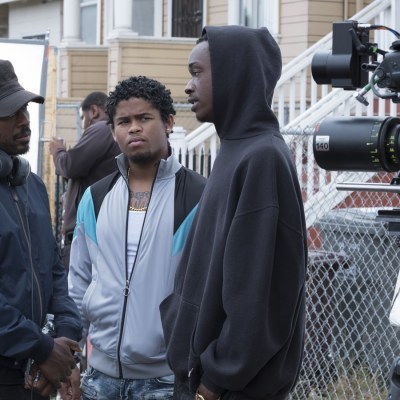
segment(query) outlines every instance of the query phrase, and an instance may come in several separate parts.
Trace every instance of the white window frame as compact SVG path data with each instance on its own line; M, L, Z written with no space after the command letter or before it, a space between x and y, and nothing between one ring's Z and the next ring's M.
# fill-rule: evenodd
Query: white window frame
M268 13L269 17L268 20L266 20L264 25L266 26L274 37L278 37L279 33L279 0L253 0L253 7L256 7L257 3L262 2L268 5L270 12ZM228 24L233 25L240 24L240 2L237 0L228 0Z
M154 24L153 35L158 38L162 37L163 17L163 0L154 0Z

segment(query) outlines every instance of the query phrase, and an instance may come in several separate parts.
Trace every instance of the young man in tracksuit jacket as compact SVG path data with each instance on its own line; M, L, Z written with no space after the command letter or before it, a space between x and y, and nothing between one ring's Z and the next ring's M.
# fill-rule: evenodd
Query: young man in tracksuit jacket
M82 316L85 334L89 334L92 345L89 361L90 367L82 379L81 388L84 399L131 398L149 398L153 395L158 399L172 399L173 377L165 357L165 346L158 305L172 289L176 266L205 183L205 178L182 166L171 153L167 137L173 126L175 112L169 90L155 80L140 76L123 80L110 95L106 106L115 139L121 148L122 154L117 157L118 172L92 185L85 193L78 208L77 223L72 244L69 278L70 282L70 294L77 304Z
M66 381L75 365L72 352L80 350L77 342L81 337L81 324L77 307L68 295L67 279L52 229L48 197L43 181L35 174L31 173L28 161L20 156L29 150L31 131L27 106L30 101L44 103L44 98L27 91L20 85L11 63L6 60L0 60L0 400L44 399L59 386L61 381ZM42 330L47 314L53 314L55 326L55 338L45 334ZM25 378L29 378L26 384L44 397L24 388ZM40 375L36 373L40 367Z
M281 56L278 46L266 28L254 29L239 26L211 27L205 27L203 40L196 45L189 56L189 71L192 77L186 87L186 93L198 120L202 122L213 122L221 141L220 148L201 200L177 271L174 293L161 304L169 364L177 377L175 398L192 400L241 399L285 400L297 379L302 357L305 313L305 285L307 254L307 237L301 192L295 167L289 150L279 131L278 121L270 107L273 91L281 71Z

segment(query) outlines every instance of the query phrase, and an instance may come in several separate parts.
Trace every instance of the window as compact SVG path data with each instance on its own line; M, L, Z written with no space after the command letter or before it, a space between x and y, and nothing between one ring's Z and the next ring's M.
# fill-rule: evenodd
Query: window
M133 24L132 28L134 32L136 32L141 36L154 36L154 12L155 14L154 5L154 1L146 0L133 0L133 19L132 17Z
M201 36L203 21L203 0L173 0L172 11L172 36L177 37L191 37L196 38Z
M46 34L37 34L35 35L29 35L21 37L24 39L30 39L45 40L46 38Z
M239 8L237 12L233 12L233 15L238 15L237 21L232 21L232 23L238 23L241 25L254 28L266 26L274 36L278 36L279 24L279 0L241 0L238 2L230 2L230 7L239 4Z
M98 24L98 0L80 0L81 12L81 22L80 33L82 41L88 44L98 44L97 38L98 36L97 28Z

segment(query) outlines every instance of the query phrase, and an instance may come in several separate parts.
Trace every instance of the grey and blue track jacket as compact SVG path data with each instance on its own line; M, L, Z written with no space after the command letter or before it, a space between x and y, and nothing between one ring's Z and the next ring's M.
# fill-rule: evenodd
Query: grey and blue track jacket
M159 304L172 290L176 266L205 184L205 178L183 167L173 156L160 161L152 189L150 201L143 225L132 273L127 275L127 234L129 195L126 172L127 166L124 156L120 154L117 158L119 171L99 181L87 189L78 207L77 222L72 243L69 278L70 294L78 306L83 320L84 332L89 334L93 348L89 363L92 367L110 376L137 379L157 377L171 374L166 358L166 352L159 312Z

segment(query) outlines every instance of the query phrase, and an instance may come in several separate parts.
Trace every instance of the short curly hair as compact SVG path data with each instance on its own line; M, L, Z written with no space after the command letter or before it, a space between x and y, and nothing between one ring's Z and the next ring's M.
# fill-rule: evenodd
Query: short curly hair
M105 110L108 117L108 121L114 128L113 119L116 113L116 108L119 102L133 98L140 98L146 100L152 104L152 106L159 110L163 122L167 121L170 115L176 115L170 90L158 81L144 76L132 76L119 82L114 91L111 91L106 101L106 106Z
M107 94L102 92L94 91L96 92L92 92L86 96L86 98L82 101L81 106L82 111L88 111L91 107L93 105L100 107L103 111L105 107L105 103L107 99Z

